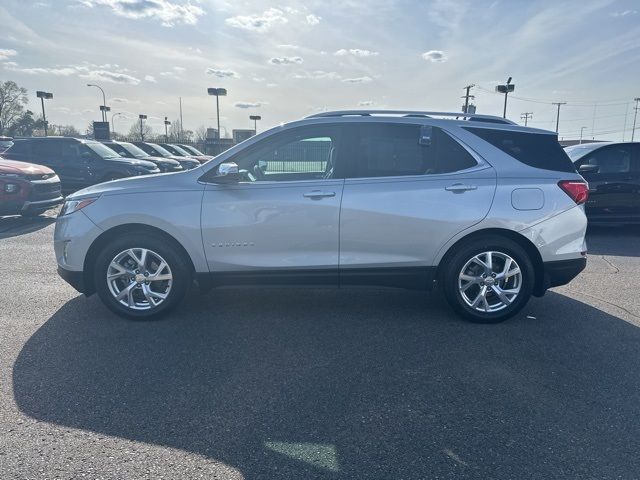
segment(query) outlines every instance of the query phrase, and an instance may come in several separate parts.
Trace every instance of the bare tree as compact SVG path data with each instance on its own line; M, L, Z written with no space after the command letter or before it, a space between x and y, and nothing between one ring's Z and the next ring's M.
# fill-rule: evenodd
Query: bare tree
M195 131L195 136L194 140L198 143L203 143L206 141L207 137L207 128L204 126L199 126Z
M137 140L142 140L141 135L140 129L140 125L139 121L132 123L129 132L128 137ZM150 140L153 135L153 130L147 123L143 123L143 130L144 140Z
M6 81L0 84L0 132L5 133L17 119L21 117L24 111L24 107L28 101L26 89L17 85L14 81Z

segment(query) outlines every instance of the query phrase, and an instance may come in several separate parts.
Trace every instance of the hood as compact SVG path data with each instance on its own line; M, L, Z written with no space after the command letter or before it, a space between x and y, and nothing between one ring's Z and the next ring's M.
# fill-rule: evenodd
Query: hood
M172 157L171 158L167 157L155 156L148 156L141 158L144 160L150 161L156 163L162 163L174 165L179 164L179 162Z
M192 190L195 188L204 188L204 184L200 185L197 180L202 173L198 168L193 170L163 173L151 175L132 177L105 182L88 187L71 194L67 196L67 200L75 200L95 196L137 193L142 192L148 193L156 191L160 193L169 191L184 190Z
M145 159L141 159L130 157L118 157L114 158L103 159L105 161L123 163L125 163L129 165L140 166L150 169L156 168L156 165L152 162Z
M53 175L56 173L49 168L44 166L20 161L8 160L0 158L0 174L10 174L33 175L37 174L42 175Z

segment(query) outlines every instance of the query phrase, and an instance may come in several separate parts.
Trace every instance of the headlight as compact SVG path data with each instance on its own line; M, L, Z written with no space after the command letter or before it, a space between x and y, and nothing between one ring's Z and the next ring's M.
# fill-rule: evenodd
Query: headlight
M16 184L12 183L6 183L4 187L4 191L11 194L16 193L20 190L20 186Z
M96 201L98 197L92 197L79 200L67 200L63 205L60 211L59 216L68 215L77 211L91 204Z

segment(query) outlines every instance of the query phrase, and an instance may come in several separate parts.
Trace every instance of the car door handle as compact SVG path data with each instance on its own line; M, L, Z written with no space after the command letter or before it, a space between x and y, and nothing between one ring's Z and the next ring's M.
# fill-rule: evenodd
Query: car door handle
M445 187L445 190L450 191L456 193L461 193L466 191L475 190L477 189L477 186L473 185L464 184L458 183Z
M314 191L304 193L303 196L306 198L310 198L314 199L328 197L333 197L335 196L335 192L322 191L318 190L314 190Z

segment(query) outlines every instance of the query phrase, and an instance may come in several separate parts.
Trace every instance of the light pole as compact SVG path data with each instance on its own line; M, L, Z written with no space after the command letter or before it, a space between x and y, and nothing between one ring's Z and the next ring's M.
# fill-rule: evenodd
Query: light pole
M556 133L558 133L559 129L559 121L560 109L561 105L563 105L567 103L565 102L554 102L553 105L557 105L557 112L556 129Z
M104 90L99 85L93 84L87 84L88 87L95 87L101 90L103 98L103 107L107 108L106 107L106 98ZM101 107L102 115L102 122L106 122L107 119L105 111Z
M632 132L632 136L631 141L633 142L634 140L636 125L637 114L639 109L638 104L640 101L640 97L633 98L636 103L636 105L634 108L635 111L634 116L634 120Z
M217 138L220 139L220 127L219 104L219 96L227 96L227 90L223 88L208 88L207 91L208 95L216 96L216 101L217 123Z
M48 136L48 126L46 118L44 102L44 99L51 99L53 98L53 94L48 92L40 91L36 91L37 98L41 98L42 110L45 135L46 136Z
M582 142L583 137L583 133L584 129L588 128L586 126L582 126L581 128L580 135L579 144L583 143Z
M250 115L249 119L254 121L254 135L258 134L257 133L257 121L260 120L261 120L261 116L257 115Z
M147 115L141 114L139 114L140 129L141 141L144 141L143 122L143 120L147 119Z
M112 114L111 121L112 132L112 136L115 136L115 130L114 119L115 117L121 115L125 115L121 112L117 112L117 113Z
M103 117L103 121L106 122L108 117L107 116L107 112L111 111L110 110L110 107L103 105L102 104L99 108L102 113Z
M168 117L165 116L164 118L165 132L165 142L169 143L168 142L168 126L171 125L171 121L168 121Z
M506 118L507 101L508 93L515 91L515 84L511 84L512 78L513 77L509 77L505 85L497 85L495 88L496 92L500 93L504 93L505 97L504 99L504 103L503 118Z

